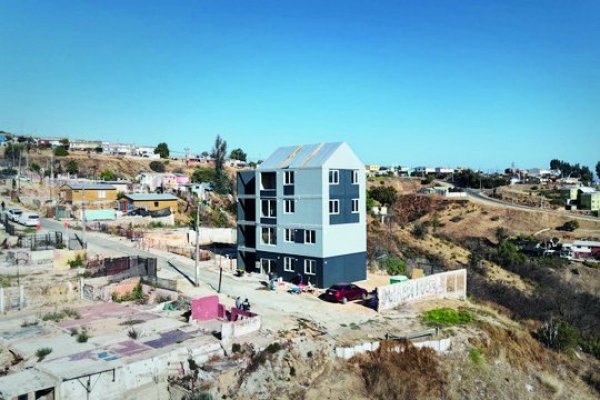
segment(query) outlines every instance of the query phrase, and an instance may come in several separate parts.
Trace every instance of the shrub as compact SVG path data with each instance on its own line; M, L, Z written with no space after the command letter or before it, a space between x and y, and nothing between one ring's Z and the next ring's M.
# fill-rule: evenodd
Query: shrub
M383 265L385 269L389 275L400 275L405 273L406 269L406 267L404 261L398 258L391 257L386 259L383 263Z
M128 331L128 337L134 340L136 340L138 337L139 336L139 332L134 328L130 328Z
M565 222L563 225L558 228L558 230L569 231L571 232L574 231L580 227L579 222L575 220L572 220Z
M446 380L445 375L435 351L428 348L418 349L409 342L403 341L399 342L382 342L380 348L373 352L368 352L352 359L359 368L370 399L433 399L444 398L444 387Z
M68 317L76 319L80 319L81 317L79 311L70 308L67 308L63 309L63 314L67 317Z
M578 329L565 321L550 319L542 325L542 326L537 332L538 339L548 347L560 351L568 351L573 349L578 343L580 334Z
M415 224L411 232L414 237L418 239L424 239L428 232L428 228L426 225L422 224Z
M498 216L494 216L489 219L492 221L497 221L501 218Z
M281 344L277 342L275 342L270 344L266 347L265 352L272 354L273 354L281 350L282 348Z
M159 172L160 173L165 171L165 164L159 161L154 160L156 161L151 161L149 165L150 169L155 172Z
M436 308L422 313L421 317L423 321L429 324L437 326L444 326L463 325L472 321L474 317L471 313L465 310L459 310L448 308Z
M38 321L37 320L27 321L29 320L25 320L21 323L21 327L23 327L24 328L38 325Z
M68 156L69 154L69 153L66 148L62 147L63 146L59 146L54 149L54 155L58 157Z
M470 349L468 354L469 358L469 359L475 366L480 367L482 366L484 362L484 358L482 353L480 349L476 347Z
M236 353L241 352L241 345L238 343L233 343L232 346L232 353Z
M59 322L61 319L65 318L65 314L61 310L61 312L56 311L54 312L50 312L43 315L42 318L43 321L50 321Z
M44 347L37 350L35 354L38 359L37 361L39 362L41 361L48 355L52 352L52 348L48 347Z
M84 262L84 258L81 254L77 254L75 258L72 260L70 260L67 262L70 268L77 268L84 267L85 263Z
M82 343L83 343L87 342L90 337L87 328L82 328L77 337L77 342Z
M460 216L455 216L451 218L450 221L455 223L460 222L463 218Z

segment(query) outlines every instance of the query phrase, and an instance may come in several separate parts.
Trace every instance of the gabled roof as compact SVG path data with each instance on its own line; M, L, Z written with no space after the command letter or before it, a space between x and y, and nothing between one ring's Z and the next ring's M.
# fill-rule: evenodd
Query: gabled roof
M159 201L178 200L178 197L171 194L165 193L138 193L134 194L128 194L124 196L132 201Z
M75 190L115 190L117 189L113 186L109 184L103 183L68 183L64 186L67 186L72 189Z
M259 170L288 168L313 168L323 166L328 159L342 146L343 142L335 142L333 143L326 143L281 147L276 150L262 163L258 167Z

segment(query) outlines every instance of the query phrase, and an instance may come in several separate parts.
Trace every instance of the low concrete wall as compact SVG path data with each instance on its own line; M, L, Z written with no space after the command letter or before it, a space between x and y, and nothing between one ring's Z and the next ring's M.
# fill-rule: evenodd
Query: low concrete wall
M335 351L337 358L349 359L356 355L365 353L366 352L376 351L380 346L380 341L375 341L373 342L367 342L348 347L336 347ZM439 352L446 352L450 349L451 343L451 338L444 338L444 339L413 342L412 343L415 347L422 348L427 347ZM400 347L393 349L397 352L400 352Z
M425 277L411 280L401 283L379 287L377 291L379 311L392 308L409 302L426 299L455 298L462 298L466 297L467 283L466 279L467 275L466 269L462 269L432 275Z
M241 336L255 332L259 330L261 326L261 320L260 316L256 316L251 318L239 319L234 322L223 322L221 329L221 339L226 340L233 337L237 337Z
M201 245L208 244L215 242L220 243L228 243L233 244L237 243L237 232L235 229L225 228L206 228L200 227L200 236L199 240ZM196 232L193 230L189 230L188 235L188 240L190 244L195 244L196 236Z

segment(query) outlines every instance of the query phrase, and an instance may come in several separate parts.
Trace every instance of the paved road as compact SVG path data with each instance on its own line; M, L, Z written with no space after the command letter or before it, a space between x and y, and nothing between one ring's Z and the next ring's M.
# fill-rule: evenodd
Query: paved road
M565 211L543 209L517 204L507 202L489 197L477 190L471 189L467 189L466 192L471 199L485 203L490 205L499 206L506 208L516 209L539 212L550 213L564 217L575 219L591 221L596 222L600 222L600 218L579 215Z

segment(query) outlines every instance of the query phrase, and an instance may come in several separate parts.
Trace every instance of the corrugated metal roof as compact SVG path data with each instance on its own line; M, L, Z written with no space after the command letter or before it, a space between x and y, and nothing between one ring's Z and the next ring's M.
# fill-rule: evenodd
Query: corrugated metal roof
M127 194L125 197L133 201L154 201L179 200L176 196L166 193L139 193L135 194Z
M68 183L67 186L74 190L84 190L82 189L89 190L115 190L117 189L113 186L109 184L101 183Z
M342 144L342 142L336 142L332 143L325 143L305 145L295 146L281 147L275 150L258 168L259 169L304 168L313 168L322 166L327 160Z

